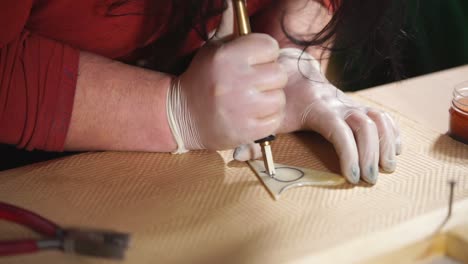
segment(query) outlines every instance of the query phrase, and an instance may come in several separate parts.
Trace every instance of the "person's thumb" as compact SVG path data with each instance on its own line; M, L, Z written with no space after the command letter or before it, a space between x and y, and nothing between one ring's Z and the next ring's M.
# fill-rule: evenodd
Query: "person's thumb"
M248 144L242 145L236 148L233 155L235 160L240 161L244 161L261 158L262 156L261 148L259 144L251 143L252 144Z

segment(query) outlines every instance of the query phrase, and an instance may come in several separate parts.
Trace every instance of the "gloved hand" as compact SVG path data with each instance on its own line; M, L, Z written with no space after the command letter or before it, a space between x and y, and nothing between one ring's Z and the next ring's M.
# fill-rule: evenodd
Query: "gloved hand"
M224 44L209 43L199 51L186 72L174 80L168 92L167 105L167 113L170 127L178 145L177 153L182 153L188 150L201 149L219 150L232 148L265 137L278 129L284 116L285 97L283 89L287 82L287 73L276 61L279 53L279 47L277 41L265 34L251 34Z
M352 183L357 183L361 177L366 181L373 184L377 181L379 163L384 171L391 172L395 170L396 166L395 155L401 153L401 141L398 127L387 113L362 105L354 101L327 81L321 72L319 63L311 56L298 49L288 48L280 51L279 62L288 70L288 83L284 90L286 95L286 115L277 133L286 133L299 130L308 130L318 132L333 144L339 157L342 174ZM234 154L235 159L243 161L261 156L260 147L256 144L249 144L237 148Z

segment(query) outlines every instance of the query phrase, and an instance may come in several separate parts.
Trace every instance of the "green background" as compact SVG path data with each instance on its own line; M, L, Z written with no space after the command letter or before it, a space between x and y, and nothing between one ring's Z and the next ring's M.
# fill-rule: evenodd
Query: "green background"
M402 74L404 78L412 77L462 65L468 64L468 0L408 0L409 7L407 20L404 29L409 35L402 42ZM365 63L359 64L359 58L352 68L339 78L341 79L348 80L354 79L354 81L347 81L337 84L342 89L347 91L358 90L390 82L395 81L395 77L388 74L391 68L387 65L379 65L371 71L370 76L359 76L360 72L360 67L365 67ZM347 58L348 54L333 54L330 63L333 68L343 66ZM332 74L332 82L335 77Z

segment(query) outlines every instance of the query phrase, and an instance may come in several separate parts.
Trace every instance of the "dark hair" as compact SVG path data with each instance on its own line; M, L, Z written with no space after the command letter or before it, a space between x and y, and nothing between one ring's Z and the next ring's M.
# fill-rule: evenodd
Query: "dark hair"
M294 43L305 47L318 45L322 46L333 38L333 47L322 47L336 53L347 52L347 58L344 64L343 71L351 67L357 58L365 59L366 68L370 69L372 65L385 61L390 64L394 74L399 74L399 59L397 41L402 34L401 30L404 18L404 0L329 0L330 9L334 11L331 21L320 31L309 36L298 37L286 29L282 22L284 34ZM188 64L190 57L182 62L174 62L173 57L187 38L189 32L195 29L202 40L208 40L209 36L205 23L210 19L221 14L227 7L227 0L172 0L167 3L172 5L170 17L171 19L167 33L151 45L153 57L149 58L149 67L156 70L173 73L181 72ZM131 0L119 0L116 5L109 7L109 15L113 9ZM162 50L166 52L157 52Z

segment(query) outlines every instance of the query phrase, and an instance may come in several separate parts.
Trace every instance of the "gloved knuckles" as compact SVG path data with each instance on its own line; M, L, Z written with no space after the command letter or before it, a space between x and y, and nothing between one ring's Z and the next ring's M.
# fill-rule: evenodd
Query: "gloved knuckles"
M187 99L187 113L190 113L191 124L190 130L196 131L204 148L217 150L231 148L263 137L276 131L281 123L284 113L285 97L283 88L287 82L287 75L283 68L276 62L278 54L278 44L270 37L260 34L252 34L221 45L208 44L196 55L189 68L181 77L181 85L184 95Z

